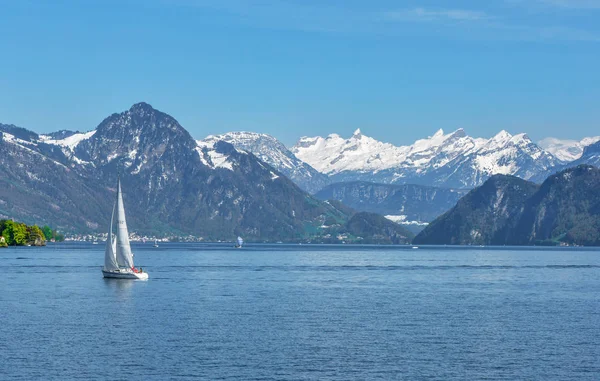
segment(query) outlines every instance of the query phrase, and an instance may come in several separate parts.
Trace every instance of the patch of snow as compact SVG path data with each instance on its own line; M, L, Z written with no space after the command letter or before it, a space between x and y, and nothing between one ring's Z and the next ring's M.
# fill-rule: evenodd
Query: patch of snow
M364 135L359 131L346 140L335 133L325 137L302 137L292 149L296 156L321 172L330 176L339 175L338 182L347 177L353 180L358 177L363 180L390 183L401 182L408 178L425 176L436 170L434 180L442 184L451 178L467 187L478 185L491 175L496 174L518 175L526 179L559 163L556 158L532 142L526 134L512 135L503 129L490 139L469 137L462 128L448 134L440 129L427 138L418 140L407 146L397 146L379 141Z
M595 137L587 137L580 140L580 141L564 139L560 139L549 137L541 140L537 143L542 148L564 162L570 162L579 159L582 155L585 147L600 141L600 135Z
M32 154L40 157L42 161L48 160L61 167L67 170L69 170L65 165L57 161L48 158L35 150L32 149L26 146L29 145L38 145L18 138L17 139L14 135L4 132L2 134L2 139L8 143L14 144L18 146ZM20 162L17 166L24 167Z
M224 168L233 171L233 165L228 156L224 154L220 153L215 150L214 145L217 141L209 142L200 140L196 142L197 144L196 151L198 152L201 162L205 165L213 169L218 168ZM204 157L208 154L208 158Z
M413 221L407 220L407 216L405 215L385 215L384 217L389 220L398 224L411 225L424 226L426 226L430 223L419 221Z
M76 148L79 143L92 137L96 132L96 130L94 130L84 133L77 133L70 136L64 139L56 140L48 139L47 135L43 141L48 144L57 145L66 148L72 152Z

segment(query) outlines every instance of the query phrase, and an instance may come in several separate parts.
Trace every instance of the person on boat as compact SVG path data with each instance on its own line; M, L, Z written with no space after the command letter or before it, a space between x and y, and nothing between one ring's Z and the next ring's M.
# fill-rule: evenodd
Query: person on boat
M142 273L143 273L143 269L144 268L140 267L139 272Z

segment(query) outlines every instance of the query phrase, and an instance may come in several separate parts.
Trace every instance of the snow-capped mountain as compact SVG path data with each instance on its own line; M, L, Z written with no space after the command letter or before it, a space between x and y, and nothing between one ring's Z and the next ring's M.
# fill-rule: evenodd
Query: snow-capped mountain
M378 141L364 135L358 129L350 138L345 139L335 134L325 137L304 137L291 149L295 155L318 170L329 175L335 181L354 181L358 180L387 183L410 183L459 188L471 188L481 184L492 174L509 174L529 179L561 163L558 159L535 144L524 134L512 135L503 130L490 139L469 137L461 128L451 133L445 134L442 129L426 139L417 140L414 144L407 146L398 146Z
M106 231L115 192L116 177L120 175L130 224L136 231L149 234L191 234L209 239L231 239L239 235L251 240L269 241L290 240L328 241L372 239L376 242L406 242L411 234L381 216L356 213L333 203L321 201L309 195L275 169L249 153L221 140L196 142L174 118L142 102L123 112L112 114L101 122L96 129L84 133L64 131L41 136L33 132L10 125L0 125L0 215L4 218L13 218L29 223L47 223L66 231ZM362 230L367 221L373 225Z
M548 152L549 152L559 159L565 162L570 162L579 159L582 155L585 147L600 141L600 135L595 137L587 137L578 141L574 140L551 138L553 137L546 138L539 141L538 145Z
M226 134L216 135L211 135L202 140L198 141L198 146L211 146L220 140L231 144L238 149L250 152L264 162L269 164L294 182L301 188L311 193L314 193L321 189L329 183L329 177L316 170L306 163L300 160L282 143L270 135L250 132L231 132Z
M574 167L583 164L595 166L600 168L600 140L586 146L585 146L581 155L578 159L568 163L556 169L552 172L556 172L570 167Z

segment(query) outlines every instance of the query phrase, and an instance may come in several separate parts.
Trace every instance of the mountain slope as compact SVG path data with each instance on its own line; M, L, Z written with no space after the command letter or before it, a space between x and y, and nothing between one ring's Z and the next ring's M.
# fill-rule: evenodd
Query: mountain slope
M352 215L305 193L283 175L251 154L223 141L196 142L176 120L144 103L140 103L123 112L109 116L94 130L84 133L68 133L39 136L26 130L15 130L23 139L8 133L3 134L1 148L6 154L0 156L0 170L10 174L5 181L13 184L13 192L4 192L0 204L12 206L5 214L12 216L15 212L15 194L22 193L18 212L24 221L48 222L70 231L105 231L114 197L117 174L120 173L128 215L128 222L132 231L153 234L191 234L208 239L228 239L240 235L250 240L317 240L333 231L341 233ZM41 202L32 210L25 202L36 194ZM51 201L56 197L55 208Z
M585 147L600 141L600 135L595 137L588 137L579 141L573 140L568 140L552 138L551 137L543 139L538 142L539 146L559 159L565 162L571 162L578 159L582 156Z
M0 218L12 218L31 224L51 223L55 226L66 227L79 230L88 230L98 228L98 223L109 219L89 218L105 213L105 205L112 203L105 192L89 185L70 167L67 159L59 149L54 149L40 142L36 142L37 134L28 131L26 135L20 134L20 136L30 140L21 139L7 132L8 128L0 127L0 151Z
M576 167L565 170L550 177L541 185L539 189L526 203L518 225L512 234L514 242L518 244L525 244L551 242L564 242L569 244L588 245L600 245L600 169L586 165L581 165Z
M600 141L589 145L585 147L580 158L568 164L572 165L576 165L585 164L600 167Z
M541 181L550 176L566 169L577 166L582 165L589 165L597 167L600 167L600 140L583 148L583 152L577 160L551 168L544 173L539 174L531 180L536 181Z
M592 166L580 165L551 176L539 186L511 176L500 177L494 176L480 187L473 190L458 202L457 206L434 221L415 238L414 242L422 244L493 244L502 245L556 244L561 243L583 245L600 245L600 170Z
M322 188L329 183L329 178L325 175L319 172L306 163L300 160L288 149L283 144L273 137L269 135L249 132L230 132L230 133L219 135L211 135L199 142L199 144L213 144L217 141L224 141L231 144L238 149L250 152L266 163L270 165L294 182L302 189L310 193L314 193Z
M361 243L392 244L401 244L408 243L414 238L414 234L407 229L390 221L378 214L365 212L361 212L354 214L347 224L347 229L348 233L357 236L362 236L360 241Z
M409 183L458 188L470 188L482 184L486 179L495 174L509 174L528 179L540 173L544 173L562 162L535 144L524 134L512 136L507 131L502 131L490 139L472 138L461 129L446 135L441 129L430 138L419 140L409 146L394 146L365 136L358 130L348 140L334 134L327 137L303 138L291 149L294 154L318 170L329 175L333 181L343 182L354 181L363 181L405 184Z
M513 176L494 175L481 186L472 190L457 202L455 207L439 217L430 224L414 239L413 243L422 244L502 244L506 242L505 233L514 222L515 216L520 216L525 200L532 196L537 189L537 185Z
M376 213L387 216L399 222L407 224L419 224L424 225L448 210L464 195L467 191L408 184L403 185L387 184L378 184L365 182L332 183L314 195L318 198L324 200L335 199L356 210Z

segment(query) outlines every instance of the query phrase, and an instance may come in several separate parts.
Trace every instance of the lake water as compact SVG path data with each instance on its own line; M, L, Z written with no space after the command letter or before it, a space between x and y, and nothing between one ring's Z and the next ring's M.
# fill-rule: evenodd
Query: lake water
M42 248L0 248L0 379L81 379L164 380L168 379L313 380L435 379L440 380L600 380L600 250L517 249L369 247L286 245L252 246L237 250L223 245L178 244L134 245L136 263L151 275L149 281L106 280L101 277L104 245L58 244Z

